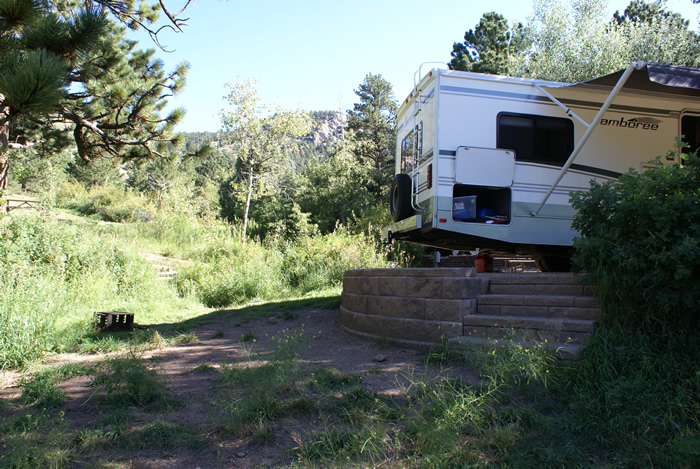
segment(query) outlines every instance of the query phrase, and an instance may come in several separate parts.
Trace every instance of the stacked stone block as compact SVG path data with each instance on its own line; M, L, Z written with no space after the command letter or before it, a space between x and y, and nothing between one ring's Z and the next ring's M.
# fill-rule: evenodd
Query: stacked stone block
M598 311L590 289L578 284L578 277L568 274L476 274L473 268L428 268L424 269L371 269L347 271L344 276L341 309L341 320L344 327L351 332L372 338L417 345L437 344L448 339L462 336L473 337L498 338L516 335L550 339L554 342L569 343L582 343L594 329Z
M455 336L462 336L463 316L475 313L476 297L488 290L489 280L476 277L473 269L427 269L375 269L346 271L344 279L341 309L341 321L348 330L375 338L415 344L434 344Z
M474 314L463 317L464 335L471 336L495 338L510 337L514 335L548 340L558 344L582 344L594 330L599 313L591 288L580 285L580 277L569 273L508 275L500 274L481 274L490 282L488 294L477 297L478 306Z

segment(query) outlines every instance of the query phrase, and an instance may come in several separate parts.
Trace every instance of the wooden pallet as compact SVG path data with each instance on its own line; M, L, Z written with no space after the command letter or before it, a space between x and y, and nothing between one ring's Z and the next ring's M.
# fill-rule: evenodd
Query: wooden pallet
M134 313L113 311L111 312L95 312L95 322L98 330L107 330L112 331L129 330L133 330Z

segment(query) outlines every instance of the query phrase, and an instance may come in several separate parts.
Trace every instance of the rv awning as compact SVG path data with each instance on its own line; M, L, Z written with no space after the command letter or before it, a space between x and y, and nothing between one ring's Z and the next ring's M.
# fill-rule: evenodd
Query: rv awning
M587 128L584 134L577 143L573 151L559 172L553 183L536 209L531 212L533 216L537 215L568 170L618 93L622 90L631 90L661 93L669 95L693 97L700 97L700 69L686 67L640 62L633 62L624 70L584 82L569 85L564 83L557 87L555 84L535 85L558 105L562 107L568 115L573 116L582 121ZM545 91L543 87L555 88L574 87L582 88L591 87L605 87L611 89L608 96L592 121L587 123L577 116L562 103Z
M674 95L700 97L700 69L678 66L650 63L643 64L637 63L642 67L634 70L625 83L623 89L662 93ZM574 84L563 84L559 86L543 85L548 88L571 87L585 88L590 86L612 88L618 83L625 70L621 70L611 74Z

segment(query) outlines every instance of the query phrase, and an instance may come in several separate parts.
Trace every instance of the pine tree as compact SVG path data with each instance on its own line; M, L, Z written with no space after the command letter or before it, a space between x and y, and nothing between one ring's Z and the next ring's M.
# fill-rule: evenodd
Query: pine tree
M348 113L348 122L347 126L350 133L349 138L353 144L352 151L359 163L363 166L371 168L371 177L367 184L367 190L373 195L376 202L380 202L383 196L387 193L394 170L396 133L395 121L397 109L397 104L393 95L392 85L379 74L375 75L369 73L355 92L360 99Z
M475 28L465 32L464 43L453 43L452 59L449 64L450 69L502 75L509 75L510 69L509 64L510 58L524 51L526 47L523 31L523 25L519 22L511 28L506 20L502 15L494 12L484 14Z
M50 2L36 2L32 0L0 0L0 189L6 187L8 170L7 149L34 146L50 147L56 150L74 144L78 156L87 163L98 157L109 157L124 160L161 155L169 143L177 142L177 137L172 135L173 126L183 117L184 111L179 109L162 118L159 114L169 97L182 88L187 68L184 64L171 73L164 73L162 62L154 59L154 50L140 51L135 49L136 43L125 39L125 26L135 29L145 28L157 42L158 29L154 26L160 9L169 18L169 28L178 29L184 24L160 2L151 6L130 0L123 1L103 0L87 1L82 8L69 0Z

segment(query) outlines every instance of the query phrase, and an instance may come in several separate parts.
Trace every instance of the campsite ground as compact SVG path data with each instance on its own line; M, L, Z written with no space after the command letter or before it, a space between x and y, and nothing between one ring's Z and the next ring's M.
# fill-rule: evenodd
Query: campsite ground
M117 408L127 419L115 418L115 405L106 394L105 387L96 384L97 371L89 372L59 382L56 387L66 395L49 413L66 424L78 467L161 468L259 467L286 465L304 457L300 449L307 435L330 423L321 411L293 412L274 420L274 424L261 430L243 430L230 420L231 406L248 398L245 392L257 392L243 383L240 391L231 391L235 386L225 378L234 370L252 370L273 362L281 369L293 361L294 375L282 394L291 393L298 383L324 370L355 384L362 396L386 396L402 400L411 383L411 376L439 375L442 367L424 363L425 352L364 340L347 333L339 323L337 309L304 308L300 310L269 314L264 317L246 321L238 321L233 317L196 326L186 332L191 339L184 345L113 352L107 356L100 354L61 354L50 357L43 366L57 368L72 364L95 365L109 358L135 358L156 373L173 404L166 411L154 412L136 402ZM5 409L6 418L18 417L30 408L21 405L24 388L20 373L5 372L0 397L9 404ZM468 367L450 369L449 374L459 374L468 381L474 380ZM154 421L168 435L152 436ZM269 376L268 388L279 386L279 376ZM316 386L311 397L318 399L324 390ZM338 387L329 394L339 397L345 392ZM7 442L3 451L16 451ZM76 438L82 438L84 443L75 446Z

